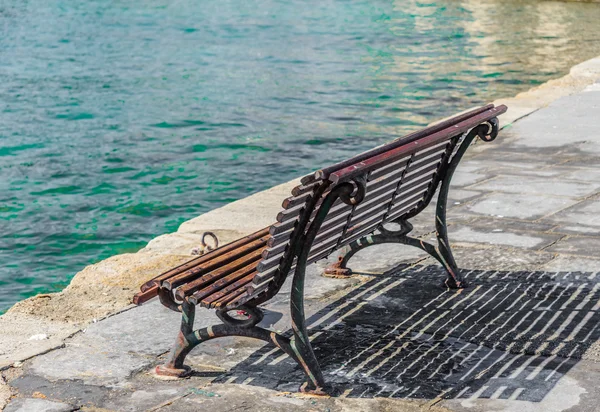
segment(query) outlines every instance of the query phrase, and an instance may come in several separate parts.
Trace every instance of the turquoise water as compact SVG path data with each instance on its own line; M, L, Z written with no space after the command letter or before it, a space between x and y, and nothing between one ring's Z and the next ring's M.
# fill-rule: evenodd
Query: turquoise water
M565 73L571 65L600 54L600 4L498 1L237 1L150 0L141 2L108 1L6 0L0 3L0 309L35 293L60 290L82 267L118 253L137 251L158 234L176 230L180 223L209 210L366 149L452 113L502 96L510 96Z

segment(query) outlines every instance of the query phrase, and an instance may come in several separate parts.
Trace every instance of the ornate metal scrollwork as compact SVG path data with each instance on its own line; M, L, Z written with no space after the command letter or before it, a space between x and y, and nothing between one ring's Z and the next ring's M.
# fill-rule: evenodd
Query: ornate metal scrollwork
M378 229L383 235L390 236L405 236L413 230L413 227L411 223L403 219L399 219L392 222L400 225L400 230L391 230L387 229L382 225L379 226Z
M340 198L345 204L354 206L360 203L364 198L366 194L366 175L362 175L357 177L349 182L354 186L354 190L349 194L342 192L340 194Z
M487 131L482 133L478 133L479 137L486 142L490 142L494 140L497 136L499 131L499 122L497 118L492 118L485 124L489 127Z
M176 302L171 291L161 287L158 292L159 299L162 304L173 311L180 312L182 311L180 303Z
M220 320L225 324L232 327L246 328L250 328L256 325L263 319L264 315L260 308L244 305L235 309L235 311L244 316L247 316L247 319L237 319L228 314L231 311L225 310L221 310L215 311Z

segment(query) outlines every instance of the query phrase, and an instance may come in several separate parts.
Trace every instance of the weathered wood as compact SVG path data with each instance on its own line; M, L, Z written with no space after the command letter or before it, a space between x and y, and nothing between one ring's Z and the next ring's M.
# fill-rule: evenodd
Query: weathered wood
M204 275L186 283L179 288L176 293L176 296L182 299L190 295L199 289L209 286L214 288L214 283L224 277L239 270L250 267L256 262L260 260L263 249L256 249L243 255L237 259L225 264L211 264L209 269L204 269L205 274Z
M506 106L500 106L498 107L489 109L482 113L453 125L449 128L440 130L433 134L424 136L418 140L411 140L410 143L399 145L393 149L382 152L375 156L367 158L358 163L353 164L329 174L328 179L334 184L338 184L342 182L348 181L355 177L391 163L404 156L432 146L444 140L448 140L453 137L457 136L484 122L488 119L493 118L505 112Z
M192 259L161 274L152 279L144 284L140 288L142 292L152 288L156 289L160 282L178 274L193 268L203 263L207 262L232 251L242 246L252 242L262 237L268 236L269 232L269 227L260 230L250 235L243 237L238 240L222 246L204 255Z
M493 104L489 104L485 106L471 110L438 123L395 140L394 141L363 153L347 160L315 172L315 178L324 180L329 178L329 175L335 171L338 171L352 165L374 157L399 147L407 146L411 143L418 140L436 133L442 130L450 128L457 124L494 108ZM501 111L498 115L506 111L505 105L498 108L504 107L504 111Z

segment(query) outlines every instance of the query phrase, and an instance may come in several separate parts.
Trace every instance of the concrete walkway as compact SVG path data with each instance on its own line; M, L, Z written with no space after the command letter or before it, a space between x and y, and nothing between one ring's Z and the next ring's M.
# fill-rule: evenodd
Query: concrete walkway
M359 253L350 265L361 274L342 281L320 277L325 261L310 267L308 298L310 326L326 378L344 393L338 398L309 398L295 393L304 378L297 368L284 354L249 339L229 338L212 341L198 347L187 359L197 372L188 380L160 381L147 372L164 358L174 339L180 318L155 302L123 312L96 323L66 341L65 347L37 356L4 371L0 386L0 402L12 396L4 411L66 411L77 410L128 411L246 410L285 411L383 410L398 411L595 411L599 402L600 361L600 274L600 216L600 82L580 93L563 98L504 129L495 144L477 144L459 168L451 194L450 233L457 259L471 285L463 291L448 291L439 286L444 275L435 262L414 250L396 245L377 246ZM286 293L268 305L263 325L282 331L288 328ZM433 210L432 206L414 221L415 232L427 240L432 236ZM213 313L200 311L196 318L198 326L216 322Z

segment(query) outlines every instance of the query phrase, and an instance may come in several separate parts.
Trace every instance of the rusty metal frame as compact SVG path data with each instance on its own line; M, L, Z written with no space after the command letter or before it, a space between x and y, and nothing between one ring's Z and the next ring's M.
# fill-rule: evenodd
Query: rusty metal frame
M499 126L498 118L494 118L470 130L466 135L452 159L445 159L439 174L433 182L428 194L416 208L393 222L400 225L400 230L393 231L385 228L383 224L377 228L377 233L368 235L352 242L342 249L337 261L326 268L325 273L331 276L342 277L351 275L352 271L347 266L351 257L361 250L373 245L388 243L398 243L416 247L424 251L437 260L445 269L447 273L445 284L448 288L463 288L467 286L462 276L454 258L448 237L448 232L446 218L448 196L452 177L464 154L474 139L479 136L485 142L493 141L497 137ZM437 247L423 240L408 236L413 228L408 219L417 215L428 206L434 195L439 182L441 185L436 207L435 224L437 243Z

